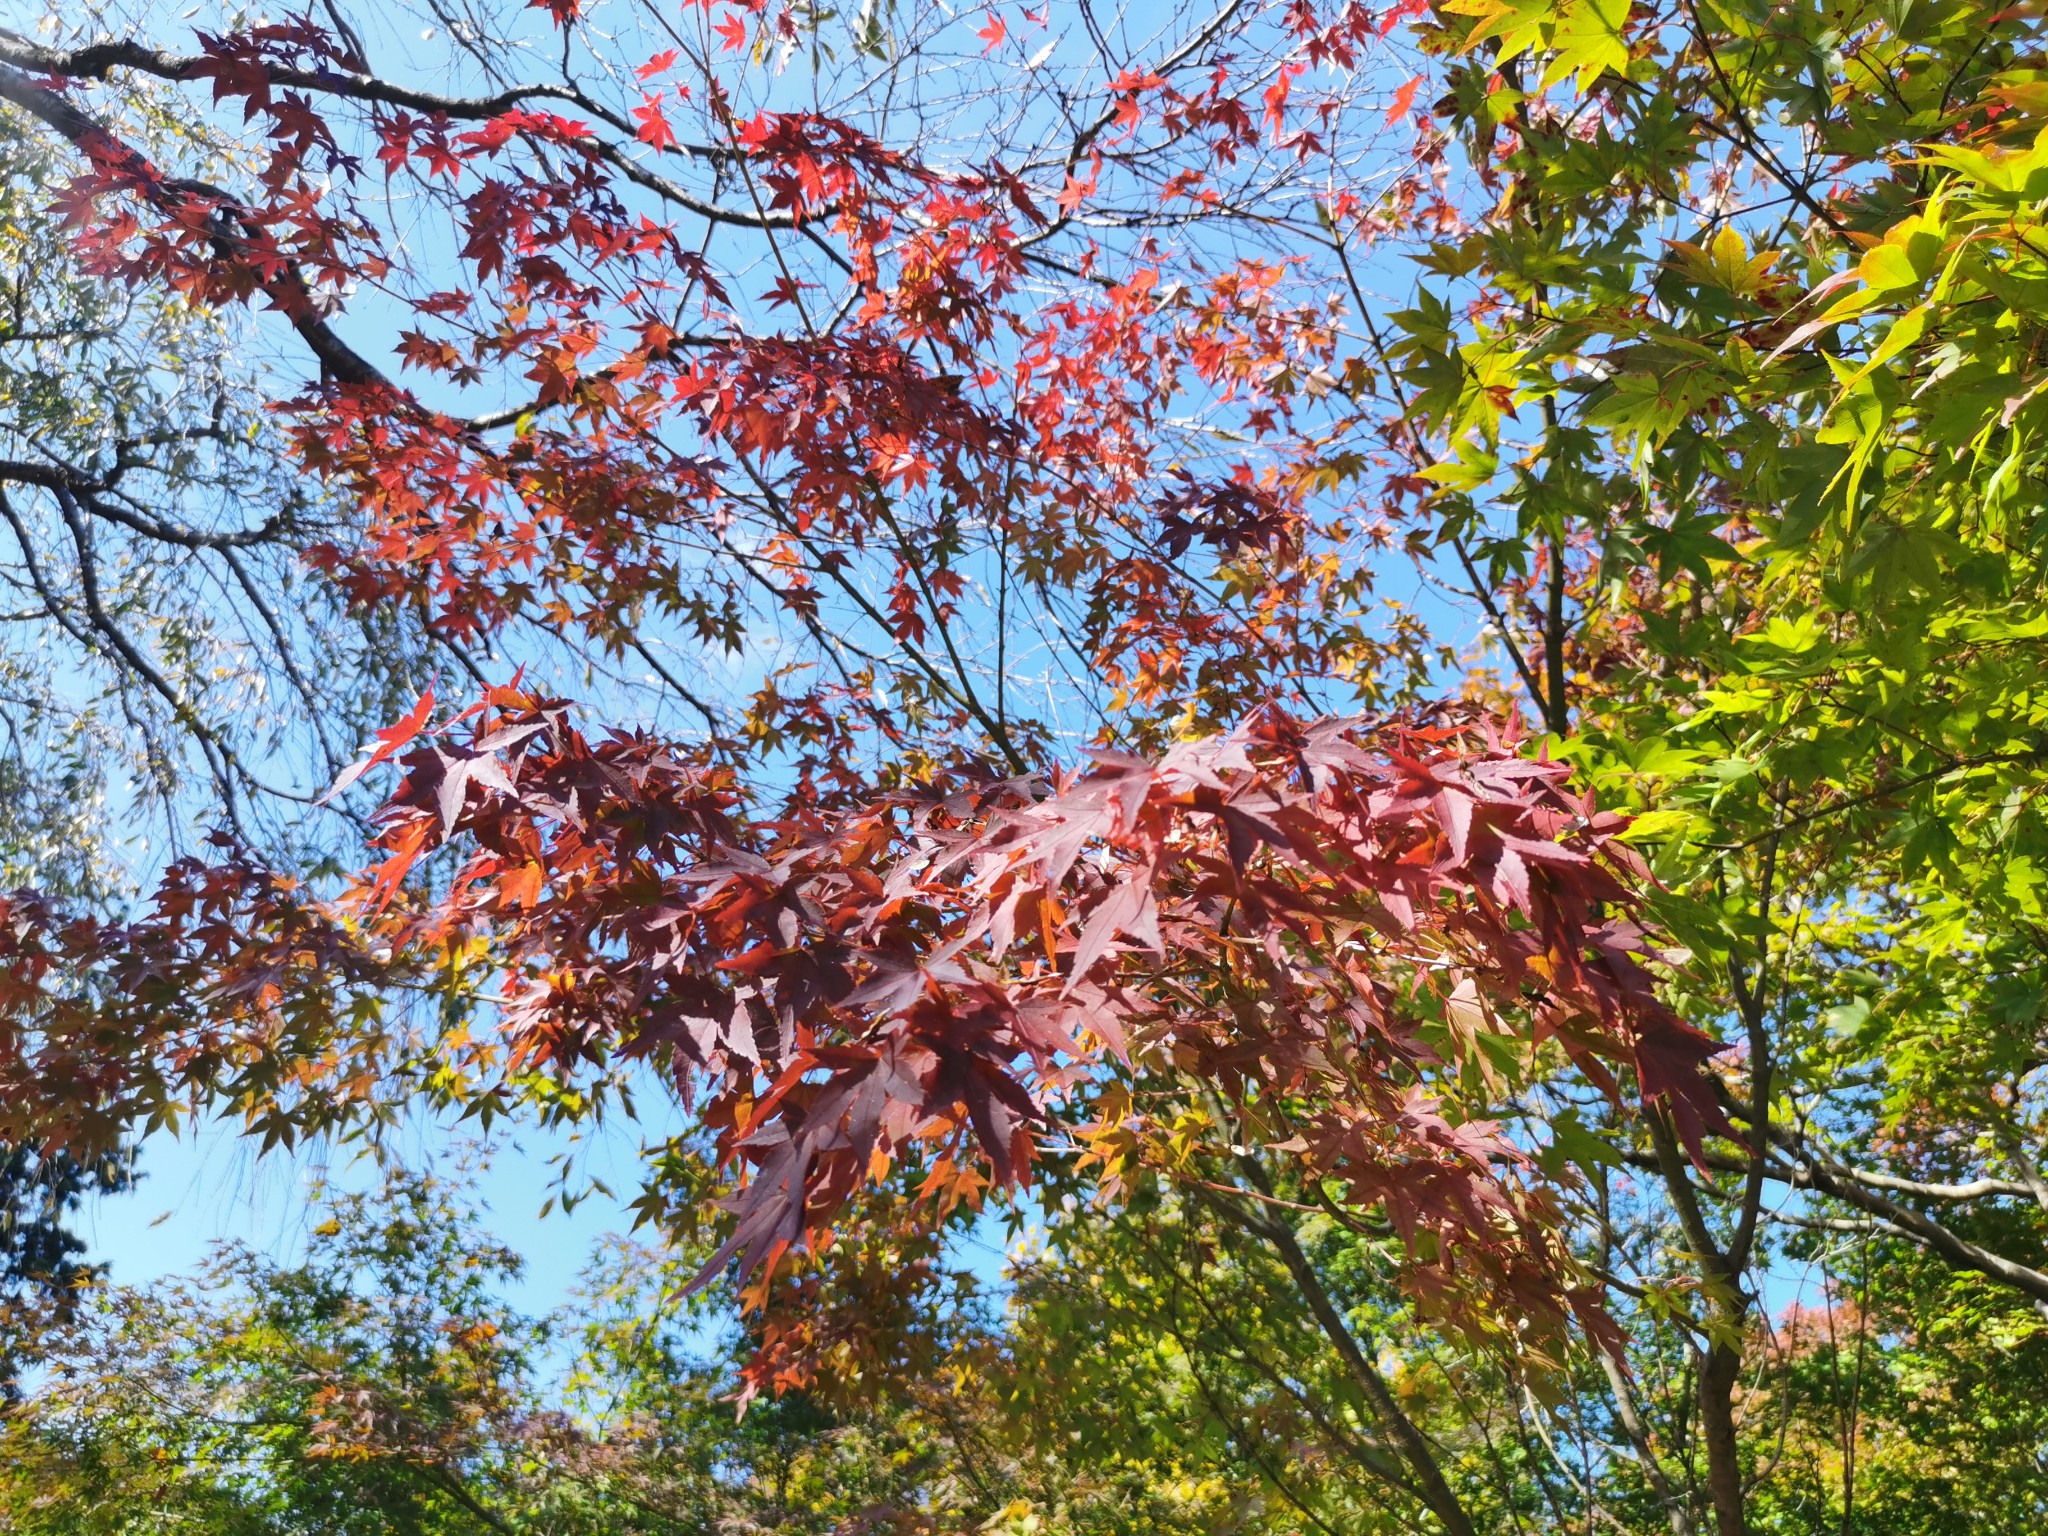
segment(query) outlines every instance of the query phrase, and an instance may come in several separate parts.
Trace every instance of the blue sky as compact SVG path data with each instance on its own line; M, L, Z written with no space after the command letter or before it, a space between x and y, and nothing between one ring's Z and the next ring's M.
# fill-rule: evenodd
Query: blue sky
M369 1188L377 1181L377 1169L356 1147L323 1146L261 1155L233 1124L213 1124L148 1138L138 1152L139 1181L131 1191L93 1201L77 1224L94 1260L108 1264L113 1282L134 1287L194 1272L217 1242L239 1241L282 1261L298 1254L314 1221L313 1191L322 1180L343 1188ZM623 1123L572 1134L525 1126L490 1137L487 1163L475 1187L495 1236L525 1256L527 1269L506 1298L527 1313L543 1313L562 1303L603 1235L628 1232L633 1220L624 1206L638 1192L641 1127ZM415 1165L444 1166L465 1140L461 1128L420 1123L393 1137L396 1153ZM558 1202L542 1215L556 1184L556 1159L572 1153L586 1178L601 1179L614 1193L595 1190L565 1213Z
M127 1192L91 1200L75 1224L94 1261L107 1264L112 1283L139 1288L196 1272L217 1244L236 1241L283 1263L300 1256L316 1218L316 1186L367 1190L378 1178L377 1166L356 1147L323 1145L263 1154L229 1122L150 1136L139 1148L137 1184ZM423 1121L405 1126L389 1139L392 1152L411 1166L449 1170L468 1148L482 1152L482 1169L469 1187L484 1208L491 1235L524 1257L524 1273L504 1288L504 1300L529 1317L551 1313L569 1301L583 1270L608 1235L629 1235L634 1225L629 1205L640 1189L642 1142L680 1128L683 1118L653 1095L642 1096L645 1123L623 1119L570 1131L500 1124L486 1142L466 1127ZM1002 1224L994 1212L956 1246L957 1259L990 1286L1001 1283L1005 1253ZM573 1159L575 1188L586 1192L566 1211L555 1195L563 1158Z

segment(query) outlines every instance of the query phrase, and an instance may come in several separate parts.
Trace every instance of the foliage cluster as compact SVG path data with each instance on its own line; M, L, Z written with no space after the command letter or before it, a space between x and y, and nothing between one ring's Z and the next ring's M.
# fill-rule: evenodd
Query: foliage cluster
M426 1L420 49L337 2L285 19L226 13L182 46L154 16L0 34L12 242L52 253L18 300L0 388L14 634L67 660L13 661L7 862L38 886L0 900L0 1135L87 1160L201 1107L238 1113L267 1144L389 1125L402 1104L550 1120L621 1111L651 1080L696 1117L692 1135L655 1149L641 1212L749 1317L738 1394L900 1522L1350 1530L1999 1531L2039 1527L2048 1456L2035 1390L2048 1344L2048 819L2044 819L2048 54L2035 8L1966 0L1287 0L1182 12L781 4L549 3L495 16ZM333 1424L409 1426L415 1394L452 1404L393 1465L445 1468L433 1508L543 1509L609 1430L501 1498L529 1413L515 1358L392 1315L370 1355L414 1384ZM96 849L52 859L86 786L221 825L136 904L108 892ZM137 1321L102 1376L225 1369L297 1427L318 1405L234 1343L168 1341ZM998 1317L977 1317L946 1254L992 1208L1049 1226ZM721 1449L689 1498L761 1496ZM53 1395L21 1421L25 1445L72 1422ZM324 1429L275 1452L330 1476ZM457 1252L407 1252L455 1285Z

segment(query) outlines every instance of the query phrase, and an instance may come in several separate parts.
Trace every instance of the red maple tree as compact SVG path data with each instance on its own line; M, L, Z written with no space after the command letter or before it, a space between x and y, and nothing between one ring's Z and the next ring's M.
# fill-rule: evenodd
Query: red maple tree
M944 164L817 110L740 102L747 39L782 47L798 23L763 0L611 71L612 95L572 78L454 98L378 76L355 38L303 17L202 38L186 57L131 43L0 47L0 94L75 145L80 168L61 205L99 277L278 312L317 359L320 378L284 404L299 460L356 510L353 537L305 549L359 606L408 605L474 674L476 703L438 720L430 696L351 773L388 790L360 881L318 897L240 846L171 869L148 915L108 925L22 893L0 905L0 1129L91 1143L202 1094L226 1098L274 1138L380 1092L403 1031L373 1023L377 993L432 986L458 956L489 956L497 1069L575 1074L621 1055L656 1060L700 1114L736 1183L721 1264L763 1267L832 1226L867 1185L911 1165L933 1214L987 1182L1014 1189L1055 1141L1113 1193L1142 1166L1175 1173L1170 1135L1133 1086L1163 1074L1200 1086L1236 1130L1382 1214L1416 1257L1410 1283L1445 1316L1593 1314L1550 1232L1546 1187L1516 1139L1453 1108L1431 1083L1486 1058L1482 1036L1558 1051L1608 1091L1659 1101L1692 1143L1717 1114L1700 1066L1716 1047L1657 1003L1635 899L1645 872L1567 772L1469 711L1319 719L1333 685L1414 650L1365 635L1343 540L1373 539L1370 376L1341 346L1341 306L1299 284L1286 254L1165 240L1181 217L1225 221L1252 173L1338 160L1343 108L1307 72L1357 63L1399 20L1356 5L1233 6L1098 86L1053 154ZM818 642L815 675L789 690L772 676L737 717L670 677L706 730L582 729L570 705L477 660L529 625L648 659L647 616L738 648L741 596L756 589ZM962 643L973 588L1016 582L1097 678L1083 694L1124 721L1080 767ZM116 69L197 86L259 146L247 184L226 190L155 165L93 115L91 83ZM1426 163L1385 196L1327 192L1318 215L1349 234L1427 215ZM342 337L352 291L375 290L407 317L383 363ZM1218 453L1187 454L1174 403L1200 409ZM1369 113L1376 132L1411 116L1413 80ZM548 6L569 53L593 46L570 4ZM999 20L963 46L1003 66ZM745 260L708 255L713 233L745 242ZM710 168L711 194L672 167ZM1096 227L1140 230L1111 249Z

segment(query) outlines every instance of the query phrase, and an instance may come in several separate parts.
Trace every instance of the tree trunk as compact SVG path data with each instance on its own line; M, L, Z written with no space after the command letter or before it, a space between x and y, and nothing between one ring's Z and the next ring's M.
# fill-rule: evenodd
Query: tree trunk
M1700 1401L1702 1425L1708 1463L1708 1485L1715 1516L1717 1536L1746 1536L1745 1503L1732 1396L1741 1372L1741 1355L1724 1344L1716 1344L1707 1352L1700 1370Z

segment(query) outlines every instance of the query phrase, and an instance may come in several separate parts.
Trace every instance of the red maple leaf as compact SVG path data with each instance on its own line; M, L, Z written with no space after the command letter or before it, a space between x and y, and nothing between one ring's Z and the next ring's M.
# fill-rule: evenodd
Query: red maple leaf
M647 98L642 106L632 109L632 115L640 125L637 133L638 139L659 151L678 142L660 106L665 93L657 92Z
M976 32L976 36L985 42L984 56L995 51L1005 40L1007 33L1006 22L992 11L987 13L987 23L985 27Z
M799 304L801 290L812 285L785 276L778 279L761 298L772 308L787 304L794 305Z
M376 745L366 756L342 772L321 799L322 803L329 802L370 769L387 760L417 737L431 717L435 702L433 687L428 686L409 713L392 725L374 732Z
M1415 96L1424 78L1420 74L1409 80L1396 92L1385 118L1386 125L1392 126L1406 117L1412 108Z
M1399 0L1398 4L1389 9L1378 21L1378 34L1382 37L1387 36L1404 20L1424 14L1428 9L1428 0Z
M747 39L747 30L744 21L735 13L729 13L712 29L723 39L724 51L735 51L743 47Z

